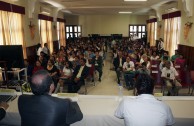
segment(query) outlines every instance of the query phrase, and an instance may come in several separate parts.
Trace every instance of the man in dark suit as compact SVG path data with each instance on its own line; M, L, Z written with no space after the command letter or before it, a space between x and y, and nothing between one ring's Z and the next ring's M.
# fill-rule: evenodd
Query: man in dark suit
M88 76L89 70L89 69L86 65L86 59L82 58L81 60L80 58L80 65L76 66L76 67L73 73L71 80L72 81L68 83L68 93L77 93L77 92L80 88L81 86L85 84L85 83L84 79Z
M51 77L50 77L48 72L44 70L41 70L37 72L32 76L31 84L31 88L34 95L21 95L18 100L18 105L19 111L21 118L21 126L68 126L73 123L77 121L80 121L83 117L82 113L77 103L73 102L69 99L61 99L54 97L51 96L52 91L53 93L54 88L54 84Z
M99 81L101 81L102 73L103 73L102 70L102 66L103 62L102 58L99 54L99 51L97 51L96 50L95 55L92 59L92 63L95 67L95 70L99 72Z
M6 111L9 106L7 103L3 102L1 102L0 105L0 120L1 120L5 117L6 113Z
M120 80L121 72L123 68L122 68L124 63L126 60L122 55L122 51L120 51L119 50L118 55L114 60L113 62L117 76L118 82L118 84L120 84Z

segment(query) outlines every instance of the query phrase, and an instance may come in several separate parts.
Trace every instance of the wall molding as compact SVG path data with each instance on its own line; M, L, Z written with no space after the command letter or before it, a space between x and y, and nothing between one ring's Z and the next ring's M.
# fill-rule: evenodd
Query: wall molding
M183 6L183 8L185 12L187 17L189 17L193 16L193 0L182 0Z

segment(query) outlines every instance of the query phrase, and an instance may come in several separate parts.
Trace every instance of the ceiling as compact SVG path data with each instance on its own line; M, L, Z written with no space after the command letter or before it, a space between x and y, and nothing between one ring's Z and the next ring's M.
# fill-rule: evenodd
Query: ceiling
M60 10L66 13L72 14L75 15L91 15L98 14L102 15L103 14L107 15L112 14L118 14L119 11L130 11L134 14L145 15L147 15L151 9L152 11L154 7L164 6L164 4L169 4L173 2L175 2L178 0L148 0L145 2L126 2L123 0L41 0L41 2L48 4L50 4L56 7L60 8Z

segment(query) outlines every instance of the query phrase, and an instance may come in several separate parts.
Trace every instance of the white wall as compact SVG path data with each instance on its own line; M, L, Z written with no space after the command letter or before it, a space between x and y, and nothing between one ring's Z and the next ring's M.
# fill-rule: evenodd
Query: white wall
M89 35L87 34L103 34L107 35L114 34L122 34L127 37L129 33L129 24L146 24L146 20L148 19L148 16L144 16L126 15L83 15L81 16L65 16L67 26L68 25L81 25L82 27L82 36L84 37Z
M66 25L78 25L79 23L79 16L75 15L66 15L64 16L66 21Z
M194 24L193 24L188 37L188 40L185 40L184 37L184 27L187 22L191 22L194 23L194 8L193 11L193 16L191 17L187 17L185 12L183 8L183 5L182 0L179 0L179 2L178 6L181 11L181 31L180 40L180 44L194 47L194 36L193 38L194 32ZM194 6L194 1L193 3L193 8Z

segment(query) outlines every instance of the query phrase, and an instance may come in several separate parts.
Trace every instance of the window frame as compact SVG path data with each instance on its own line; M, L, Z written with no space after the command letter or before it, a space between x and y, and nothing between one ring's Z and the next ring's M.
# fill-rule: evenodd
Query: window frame
M129 24L129 34L128 34L130 37L131 33L134 35L135 34L139 37L139 33L141 33L141 38L140 39L143 38L143 35L146 35L147 34L147 27L146 24ZM136 31L131 31L130 27L133 26L133 27L136 26L137 27L137 30ZM143 25L145 27L145 31L144 32L142 30ZM139 26L141 26L141 31L139 31ZM143 33L145 33L143 34ZM134 28L133 28L134 29Z
M68 39L70 34L71 34L71 37L74 38L79 38L77 37L82 36L82 26L80 25L66 25L65 28L66 35L66 39ZM72 31L70 31L70 27L72 27ZM80 27L80 32L79 30ZM76 31L75 29L76 27ZM68 29L68 30L67 31L67 29Z

